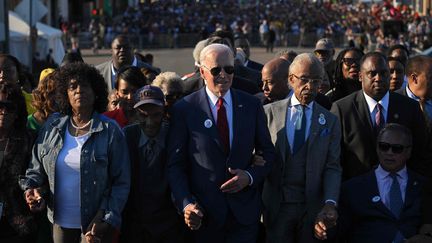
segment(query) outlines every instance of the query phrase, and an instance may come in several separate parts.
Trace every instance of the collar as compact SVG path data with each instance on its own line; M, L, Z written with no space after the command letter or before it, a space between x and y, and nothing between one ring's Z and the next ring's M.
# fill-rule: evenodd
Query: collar
M135 66L136 67L138 63L138 61L135 55L132 63L131 66ZM116 73L115 69L113 65L113 62L111 62L111 67L112 75L116 75L117 71Z
M212 107L216 106L217 102L219 98L210 91L207 86L206 86L205 90L207 95L210 100ZM229 89L228 92L221 98L223 98L226 105L230 107L231 107L232 98L231 97L231 93Z
M369 108L369 111L372 112L375 108L377 103L381 104L385 111L389 110L388 109L389 99L389 94L388 90L387 92L381 100L379 101L378 102L369 96L363 91L364 96L366 101Z
M292 94L291 97L290 102L291 100L290 104L291 102L290 106L292 107L297 105L301 105L300 103L294 94ZM311 110L313 109L314 101L311 101L310 103L306 105L307 108Z
M386 179L390 174L391 173L387 171L382 168L381 165L377 165L379 166L374 170L376 171L377 179L381 181ZM401 170L397 171L396 174L400 177L404 179L407 179L408 177L407 169L405 165Z
M163 122L162 123L160 129L156 137L152 138L156 143L159 147L165 147L165 139L166 129L167 125ZM140 137L138 145L138 147L145 147L150 139L143 131L141 128L141 126L139 124L137 125L140 131Z
M249 60L247 58L244 63L244 65L246 68L249 62Z
M406 92L408 97L417 101L421 100L418 98L420 97L417 97L410 89L408 84L406 87Z

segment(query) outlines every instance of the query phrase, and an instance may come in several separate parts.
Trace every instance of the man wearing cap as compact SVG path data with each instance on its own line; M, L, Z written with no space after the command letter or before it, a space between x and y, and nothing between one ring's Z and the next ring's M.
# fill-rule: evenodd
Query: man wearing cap
M174 105L173 116L168 143L168 178L173 194L174 201L179 211L183 212L185 223L194 233L195 242L211 243L232 242L256 242L261 209L261 197L260 190L264 179L270 171L272 162L274 158L274 150L266 124L263 108L258 99L244 92L231 88L234 70L234 55L228 46L220 44L211 44L202 50L200 56L200 73L206 84L203 88L185 97ZM253 166L253 151L262 155L266 163L262 166Z
M318 40L315 47L314 53L323 64L327 75L331 86L332 82L335 68L335 63L333 59L335 52L334 45L332 40L328 38L323 38L319 40Z
M139 243L144 242L182 242L183 234L181 224L176 209L172 203L166 173L166 138L168 130L168 124L164 119L164 96L162 90L155 86L146 85L136 92L134 98L136 103L134 108L139 116L140 123L128 126L123 129L127 141L131 162L131 188L127 204L123 213L124 217L122 228L121 242L135 242Z

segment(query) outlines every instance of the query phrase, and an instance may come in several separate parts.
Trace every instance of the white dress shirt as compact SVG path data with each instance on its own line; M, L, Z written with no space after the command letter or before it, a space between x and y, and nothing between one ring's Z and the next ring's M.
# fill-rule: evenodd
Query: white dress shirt
M373 126L375 126L376 125L375 116L377 112L377 106L376 108L377 103L381 104L382 108L382 112L384 119L385 123L387 121L387 117L389 101L389 92L386 93L383 98L379 101L378 102L363 92L364 96L368 106L370 114L370 118L372 122Z
M291 95L291 100L290 104L287 109L286 126L286 132L288 141L290 145L291 152L293 152L293 146L295 129L297 120L299 120L298 117L299 114L296 105L300 105L300 103L296 97L295 95ZM306 116L305 138L305 142L309 136L311 123L314 101L313 101L307 105L306 104L304 112Z
M379 195L383 204L390 208L390 189L393 182L393 180L390 176L390 172L386 171L379 165L375 170L375 174L377 179L377 183L379 192ZM401 192L402 192L402 200L405 201L405 196L406 188L408 180L408 175L407 171L406 166L405 167L397 172L397 179L399 183Z
M112 62L111 63L111 72L112 70L111 77L111 81L112 89L116 88L115 87L115 82L118 69L117 71L116 71ZM138 61L135 55L133 61L131 65L132 66L136 67L138 65Z
M229 131L230 149L232 145L233 133L233 110L232 99L231 95L230 90L222 97L224 100L224 105L226 112ZM210 108L215 122L217 123L217 102L219 98L210 91L206 85L205 91L206 89L207 96L209 100Z

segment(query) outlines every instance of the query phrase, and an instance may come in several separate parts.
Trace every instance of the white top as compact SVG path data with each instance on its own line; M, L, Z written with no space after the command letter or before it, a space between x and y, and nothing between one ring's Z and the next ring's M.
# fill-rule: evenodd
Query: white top
M376 125L375 116L377 112L377 106L376 108L377 103L381 104L383 108L382 111L384 119L384 121L387 121L387 117L389 101L389 92L387 92L383 98L379 101L378 102L376 101L365 93L363 91L364 96L368 106L370 114L370 118L372 122L373 126L375 126Z
M286 126L286 132L288 141L290 145L291 152L293 152L293 146L295 129L297 122L301 122L298 118L299 114L296 105L300 105L300 103L296 97L295 95L291 95L291 102L287 109ZM311 123L314 101L312 101L306 106L304 111L306 116L305 138L305 142L307 140L308 136L309 136Z
M231 149L233 137L233 116L232 99L231 94L229 89L228 92L223 96L224 102L224 106L226 110L227 120L229 129L229 133L230 147ZM214 120L217 124L217 102L219 98L210 91L206 85L206 92L209 99L210 107Z
M386 171L379 165L375 171L379 193L380 198L383 204L390 208L390 191L393 180L390 176L390 172ZM406 166L405 167L396 173L402 195L402 200L405 201L405 196L406 188L408 180L408 175L407 171Z
M62 227L76 229L81 227L80 193L80 160L82 147L89 137L89 133L81 136L75 137L72 136L67 128L65 133L64 144L60 151L56 162L55 175L55 209L54 222Z

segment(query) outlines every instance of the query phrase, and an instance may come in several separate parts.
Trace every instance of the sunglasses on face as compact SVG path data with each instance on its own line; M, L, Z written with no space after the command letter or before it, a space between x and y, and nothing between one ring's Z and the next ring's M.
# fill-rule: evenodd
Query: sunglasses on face
M359 59L351 58L342 58L342 61L345 65L350 66L354 64L359 65L360 61Z
M391 144L383 142L379 142L378 144L378 148L383 152L387 152L390 148L392 151L392 153L397 154L399 154L403 152L405 148L408 148L412 146L406 146L398 144Z
M205 68L208 70L209 70L212 75L212 76L217 77L223 69L228 75L230 75L234 73L234 66L214 67L210 69L207 67L203 65L201 66Z

